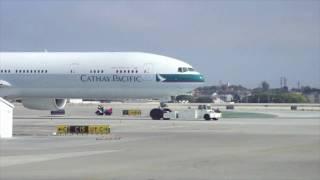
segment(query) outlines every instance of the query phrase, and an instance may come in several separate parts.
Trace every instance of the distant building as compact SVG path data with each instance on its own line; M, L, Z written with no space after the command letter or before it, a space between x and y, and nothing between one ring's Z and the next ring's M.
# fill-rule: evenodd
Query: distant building
M233 102L233 98L234 99L233 95L229 94L218 95L217 93L213 93L211 97L213 102L216 103L222 103L229 102Z
M224 94L226 95L220 95L219 98L224 101L227 102L232 102L233 100L233 95L229 94Z
M317 92L312 92L314 93L307 94L305 95L307 99L308 99L310 103L320 103L320 94Z

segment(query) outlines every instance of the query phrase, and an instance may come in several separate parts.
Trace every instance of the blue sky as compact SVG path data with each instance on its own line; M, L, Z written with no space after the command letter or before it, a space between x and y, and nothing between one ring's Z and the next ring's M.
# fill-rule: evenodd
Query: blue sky
M60 51L139 51L155 53L174 57L188 62L205 75L208 85L217 85L220 81L235 84L241 84L248 87L257 87L263 79L270 83L272 87L280 87L280 76L287 76L289 87L296 87L299 80L302 85L309 85L320 87L320 1L312 0L274 0L268 1L256 0L233 0L219 1L215 0L191 1L176 0L150 1L126 1L78 0L0 0L0 51Z

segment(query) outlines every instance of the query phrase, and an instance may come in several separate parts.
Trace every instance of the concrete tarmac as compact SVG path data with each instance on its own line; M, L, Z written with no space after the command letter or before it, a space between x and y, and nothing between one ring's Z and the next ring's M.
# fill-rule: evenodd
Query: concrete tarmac
M0 179L33 179L78 179L145 180L179 179L180 180L239 179L243 180L252 179L268 180L273 179L319 179L320 175L320 113L316 111L265 110L261 111L255 110L250 112L273 114L272 118L251 117L223 118L218 121L209 121L188 119L164 121L154 121L145 116L132 118L119 116L120 109L115 109L116 115L109 117L97 117L93 115L95 105L83 107L75 105L67 108L67 117L56 117L48 116L48 112L30 111L18 105L15 110L14 127L14 139L0 139ZM92 124L111 124L111 134L106 136L90 135L82 135L54 136L55 126L59 124L79 125Z

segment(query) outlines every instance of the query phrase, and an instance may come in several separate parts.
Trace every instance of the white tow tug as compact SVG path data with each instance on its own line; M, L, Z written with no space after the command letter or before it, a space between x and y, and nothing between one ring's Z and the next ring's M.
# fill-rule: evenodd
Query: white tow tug
M199 105L197 110L195 112L195 117L196 119L200 119L202 118L206 120L217 120L222 117L221 112L219 109L214 109L209 105Z
M218 109L214 109L210 106L212 105L199 105L197 109L193 109L189 108L188 109L179 111L180 112L175 111L167 110L163 112L163 118L164 120L177 119L191 119L189 118L196 119L203 119L208 121L211 120L218 120L222 115L221 111Z

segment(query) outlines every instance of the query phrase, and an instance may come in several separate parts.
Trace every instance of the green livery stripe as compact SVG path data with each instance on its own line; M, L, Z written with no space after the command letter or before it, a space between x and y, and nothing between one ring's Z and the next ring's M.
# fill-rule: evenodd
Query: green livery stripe
M157 74L156 79L159 82L204 82L204 77L202 75L192 74Z

